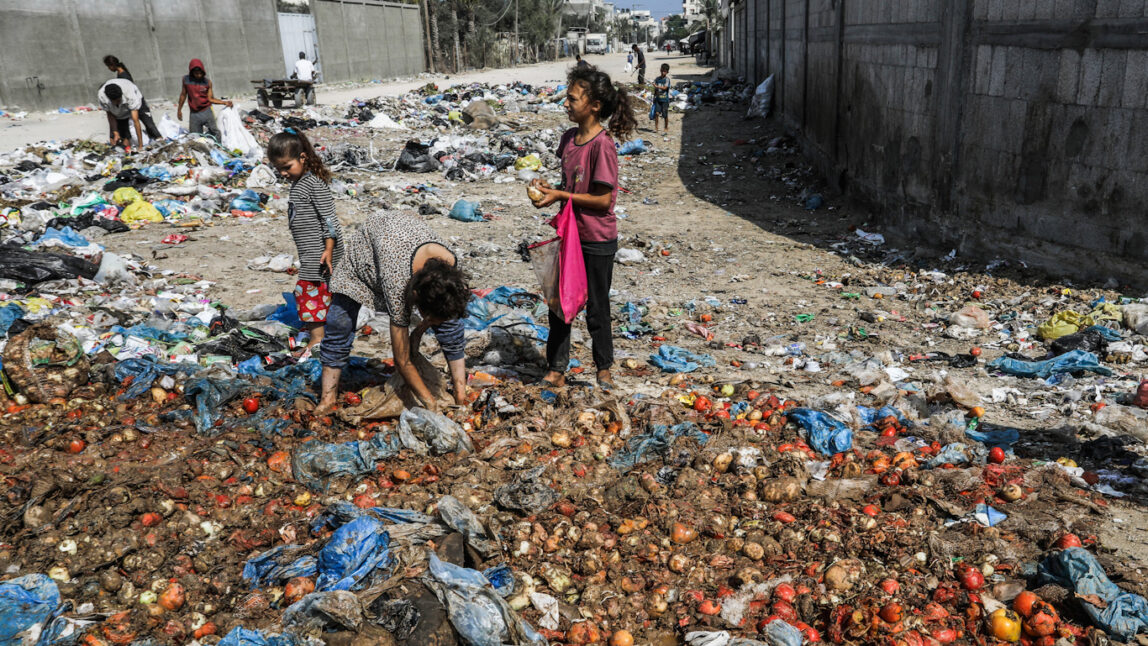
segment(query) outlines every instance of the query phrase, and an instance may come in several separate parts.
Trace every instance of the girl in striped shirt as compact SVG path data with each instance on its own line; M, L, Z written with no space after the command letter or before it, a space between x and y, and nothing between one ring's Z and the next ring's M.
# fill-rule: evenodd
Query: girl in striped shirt
M291 182L288 217L289 228L297 248L299 259L298 280L294 291L299 317L309 335L308 343L300 355L300 359L309 358L313 348L322 341L328 309L332 301L327 282L343 255L341 229L335 211L334 201L328 183L332 176L304 134L288 131L274 135L268 143L268 159L279 173Z

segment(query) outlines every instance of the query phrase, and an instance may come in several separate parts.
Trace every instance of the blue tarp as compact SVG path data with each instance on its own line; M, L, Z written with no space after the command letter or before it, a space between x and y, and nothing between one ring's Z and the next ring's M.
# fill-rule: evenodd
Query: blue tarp
M1071 373L1089 371L1108 376L1113 374L1111 370L1101 365L1096 355L1092 353L1079 350L1074 350L1053 358L1041 361L1025 361L1005 357L1001 357L990 362L987 367L1018 377L1034 377L1047 378L1055 374Z
M787 414L788 418L799 425L805 432L805 438L810 447L820 454L831 455L848 451L852 446L852 431L843 423L824 412L802 408L792 409Z
M1041 583L1053 582L1074 592L1080 605L1096 626L1123 641L1130 641L1137 633L1148 632L1148 602L1144 597L1122 590L1109 579L1096 557L1083 548L1073 547L1052 554L1043 561L1038 569ZM1079 597L1095 595L1107 606L1102 609Z
M24 643L23 638L28 636L26 631L41 624L40 637L35 646L45 646L59 642L58 636L67 621L57 616L64 610L56 583L45 574L31 574L0 582L0 646L19 646Z
M297 640L289 634L277 635L269 635L260 630L252 630L237 626L219 641L217 646L296 646Z
M304 576L311 577L317 575L317 561L314 556L308 555L292 559L293 554L299 551L302 547L294 545L282 545L271 549L247 561L244 566L242 574L243 578L251 582L254 589L266 584L279 585L291 578L298 576Z

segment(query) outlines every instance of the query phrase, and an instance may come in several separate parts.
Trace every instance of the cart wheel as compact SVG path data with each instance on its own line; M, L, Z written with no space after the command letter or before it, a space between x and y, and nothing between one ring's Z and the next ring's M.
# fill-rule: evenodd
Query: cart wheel
M269 97L266 91L262 89L257 91L257 103L260 108L266 108L270 105Z
M313 86L307 89L307 103L310 105L316 105L316 93Z
M305 91L301 88L295 90L295 107L300 108L304 107L305 103Z

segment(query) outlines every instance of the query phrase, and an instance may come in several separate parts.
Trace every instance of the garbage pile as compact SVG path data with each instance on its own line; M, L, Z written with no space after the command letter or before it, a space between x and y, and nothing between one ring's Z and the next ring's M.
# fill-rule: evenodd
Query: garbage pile
M1148 386L1135 377L1147 359L1148 303L1107 290L1041 286L1017 294L1004 263L975 274L949 258L930 270L911 265L874 230L853 229L828 246L843 263L800 274L813 297L784 309L738 289L738 275L681 288L682 259L737 254L688 232L626 233L613 302L621 396L596 390L583 375L588 354L577 339L569 388L528 386L545 372L546 306L532 282L501 280L516 269L515 244L546 231L540 217L509 230L514 209L451 184L458 179L511 183L554 170L560 90L516 86L421 89L404 97L248 119L256 144L281 127L322 128L323 155L342 178L331 189L354 205L385 199L468 230L508 225L505 250L479 238L457 240L459 253L480 267L466 319L470 404L436 413L414 406L387 359L352 357L335 415L314 415L319 365L292 352L303 339L294 301L222 303L201 274L160 269L154 258L114 252L116 236L140 227L170 226L174 237L225 217L244 224L287 211L280 186L258 155L185 135L127 159L92 142L70 142L9 153L0 164L5 223L0 230L0 479L0 644L450 644L775 645L868 643L925 644L1016 642L1037 646L1131 640L1148 629L1147 581L1106 545L1102 526L1116 501L1145 494ZM622 153L622 182L638 191L674 161L653 146ZM464 112L476 101L547 127L472 132ZM683 92L693 106L748 100L747 87L690 83ZM248 260L250 271L287 272L293 258L271 253ZM444 392L443 374L420 354L415 361L432 391ZM384 148L353 134L376 120L389 134ZM358 334L373 342L389 321L365 314ZM433 180L407 184L404 175L435 164ZM648 196L634 196L619 211L640 213ZM490 115L475 105L472 124Z

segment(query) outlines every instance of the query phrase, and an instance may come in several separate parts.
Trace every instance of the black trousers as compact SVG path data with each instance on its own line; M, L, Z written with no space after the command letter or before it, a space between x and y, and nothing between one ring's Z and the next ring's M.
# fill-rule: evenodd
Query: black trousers
M637 83L640 85L645 85L645 79L646 67L641 65L638 69Z
M614 359L609 292L611 287L614 262L614 252L607 255L592 255L584 245L583 251L588 287L588 298L586 310L587 327L592 343L592 355L597 370L609 369L613 364ZM550 370L565 374L569 365L571 325L566 323L563 318L551 311L549 315L549 334L547 342L547 361Z
M155 124L149 107L144 99L138 112L142 129L150 139L155 140L163 139ZM129 142L131 141L132 132L134 129L130 116L127 119L116 119L117 130L122 138Z

